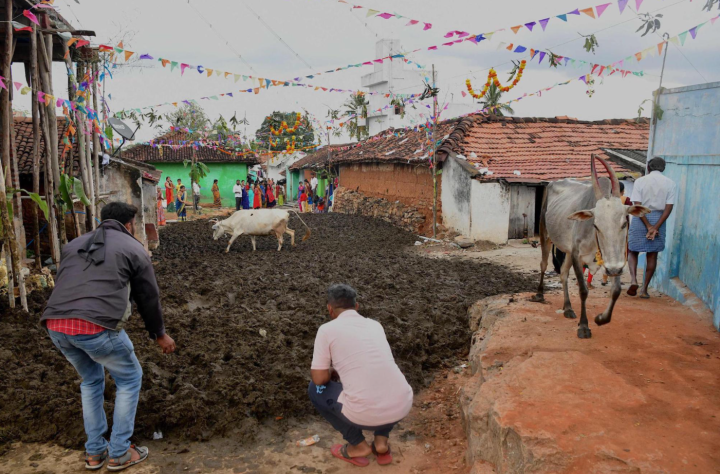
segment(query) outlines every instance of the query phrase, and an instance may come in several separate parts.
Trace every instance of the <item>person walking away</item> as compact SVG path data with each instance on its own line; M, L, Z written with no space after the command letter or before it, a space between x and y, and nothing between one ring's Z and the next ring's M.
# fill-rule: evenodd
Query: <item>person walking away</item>
M255 185L254 190L254 194L253 209L261 209L262 207L262 199L261 197L262 193L260 185L256 182Z
M236 183L233 188L233 192L235 197L236 211L240 210L243 203L243 198L245 189L240 180L236 180Z
M199 207L200 198L201 194L200 193L201 189L200 185L196 182L192 182L193 198L193 202L194 210L198 211Z
M184 185L180 185L179 191L177 195L176 206L178 219L181 221L186 221L187 211L186 207L187 201L186 190Z
M143 373L130 339L123 328L131 313L131 301L135 302L150 338L155 340L165 354L175 351L175 342L165 331L158 287L151 260L143 245L134 238L137 207L121 202L111 202L104 206L101 212L102 221L96 230L82 235L64 246L56 283L40 322L47 330L52 342L74 367L82 379L80 387L86 440L85 468L92 470L101 469L107 460L109 471L121 470L146 460L149 453L147 448L131 444ZM116 389L112 429L109 441L103 437L108 428L104 407L105 369L109 372L115 383Z
M649 299L648 287L656 268L658 253L664 250L666 234L666 220L671 214L676 200L676 186L674 182L662 174L666 165L664 159L655 156L648 164L649 174L638 179L635 183L632 194L631 201L637 205L643 205L651 210L650 214L638 218L633 216L630 224L629 237L629 251L628 260L631 279L631 284L627 292L631 296L635 296L639 287L636 277L639 254L646 251L646 268L643 284L640 293L641 298Z
M367 466L369 462L366 456L372 453L376 455L378 464L385 465L392 463L391 449L388 443L390 433L396 424L409 414L413 401L413 391L395 362L382 325L374 320L366 318L358 313L357 294L353 288L344 284L336 284L329 287L327 308L331 321L322 325L318 330L315 341L308 394L312 403L320 413L347 441L346 445L336 444L331 447L332 456L358 466ZM363 430L374 432L374 441L369 446L364 437Z
M167 212L174 212L175 209L174 204L174 192L175 188L172 181L168 175L165 182L165 194L166 200Z
M213 201L214 199L213 205L219 208L223 207L222 206L221 197L218 183L218 179L215 179L212 186L211 190L213 195Z

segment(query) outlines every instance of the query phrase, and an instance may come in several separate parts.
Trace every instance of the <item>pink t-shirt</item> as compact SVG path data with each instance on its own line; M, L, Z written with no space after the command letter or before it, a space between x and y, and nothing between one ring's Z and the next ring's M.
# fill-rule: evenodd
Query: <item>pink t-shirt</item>
M314 354L311 368L315 370L329 369L331 364L339 375L344 388L337 401L343 405L342 414L355 424L369 427L380 426L401 420L408 414L412 406L413 391L395 362L382 325L376 321L364 317L352 309L339 315L335 320L326 323L319 328L314 345Z

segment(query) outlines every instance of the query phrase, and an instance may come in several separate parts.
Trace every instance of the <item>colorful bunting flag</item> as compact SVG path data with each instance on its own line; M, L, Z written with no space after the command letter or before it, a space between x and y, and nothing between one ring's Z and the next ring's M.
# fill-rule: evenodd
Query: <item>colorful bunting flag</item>
M596 6L597 17L600 18L603 12L611 5L610 3L606 3L606 4Z
M594 19L596 18L595 15L593 8L586 8L579 11L589 16Z
M40 26L40 25L35 14L34 14L28 10L24 10L23 12L23 16L24 16L30 20L33 23L38 26Z

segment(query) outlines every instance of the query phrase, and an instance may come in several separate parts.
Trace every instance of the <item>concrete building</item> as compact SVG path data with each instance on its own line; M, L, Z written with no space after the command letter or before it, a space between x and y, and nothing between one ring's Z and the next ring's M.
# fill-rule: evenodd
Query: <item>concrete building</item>
M194 159L203 163L210 169L206 177L200 180L201 192L201 203L213 203L213 198L211 190L214 179L218 179L222 202L224 206L234 206L235 198L232 190L237 180L247 180L249 168L259 163L258 159L252 154L237 156L234 151L226 151L220 146L211 147L207 146L192 146L192 140L187 133L180 131L171 131L155 138L150 144L144 144L133 147L121 153L122 158L152 165L162 173L162 181L169 175L175 184L179 178L186 185L190 194L189 165L184 164Z
M367 123L369 135L373 136L385 130L392 128L399 128L411 126L412 110L407 110L403 119L400 106L385 108L392 102L392 97L386 97L382 94L395 92L401 94L422 93L425 82L432 82L432 72L427 69L420 69L414 65L408 65L401 59L391 60L386 60L381 63L374 63L374 72L361 76L361 86L368 89L373 95L368 94L367 98L369 103ZM376 43L375 57L380 58L403 53L403 49L399 39L383 39ZM442 111L441 118L450 118L473 112L481 107L471 104L448 103L446 110ZM436 71L436 81L439 80L439 71Z
M713 323L720 331L720 206L720 202L717 198L720 186L720 116L717 112L720 107L720 81L701 85L661 90L658 104L663 111L663 118L655 123L651 129L648 157L659 156L666 160L667 165L664 174L677 184L677 199L673 212L667 221L666 250L659 255L657 271L650 285L682 302L692 303L692 292L714 313Z

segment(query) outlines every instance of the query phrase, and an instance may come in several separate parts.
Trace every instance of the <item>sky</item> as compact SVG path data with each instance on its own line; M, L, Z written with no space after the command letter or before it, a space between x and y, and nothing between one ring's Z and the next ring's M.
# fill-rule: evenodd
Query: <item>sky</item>
M74 27L97 32L90 44L116 44L122 39L126 49L155 57L113 69L113 79L105 82L112 112L196 98L211 119L247 116L251 135L270 112L305 109L323 121L329 108L340 110L350 94L291 87L264 88L258 95L234 93L234 98L221 97L219 101L199 99L250 87L252 83L202 75L193 70L171 72L157 61L158 57L244 75L285 80L375 59L375 43L382 39L400 39L404 50L424 49L407 57L429 70L433 64L438 72L439 100L471 104L472 97L461 97L468 77L478 91L493 66L504 83L513 61L529 57L498 48L501 41L600 64L609 64L657 44L665 31L672 37L719 14L717 4L711 13L702 10L705 0L643 0L639 12L663 15L659 32L642 37L636 30L642 23L635 12L636 0L631 0L621 15L615 0L598 19L571 15L565 23L554 16L604 3L600 0L509 0L493 2L485 0L347 0L350 4L327 0L56 0L58 10ZM640 104L659 86L663 58L656 56L624 64L626 69L644 72L644 77L633 76L596 78L595 94L588 98L586 85L578 80L511 105L518 117L568 116L588 120L637 117ZM720 81L720 19L713 25L707 23L693 40L689 34L683 48L670 44L663 79L663 87L676 87ZM547 60L538 65L537 58L528 64L520 84L502 97L506 101L591 72L589 68L549 67ZM305 82L322 87L361 90L361 76L373 71L372 65L318 76ZM427 47L447 42L445 33L458 30L476 34L506 28L476 45L466 42L428 52ZM63 64L54 65L55 95L66 98L67 81ZM367 17L367 9L351 9L352 2L373 9L403 15L404 19ZM545 32L539 25L513 33L510 27L551 17ZM594 54L584 51L582 35L595 34L599 46ZM161 132L147 126L138 131L137 140L147 141ZM14 107L29 110L28 97L19 95ZM22 77L22 65L14 65L14 77ZM422 83L417 88L398 92L409 93L422 92ZM652 106L645 102L643 115L648 117ZM172 112L173 105L157 108L161 112ZM406 26L409 18L421 21L418 25ZM423 32L423 22L432 23L432 28ZM332 142L348 141L344 136Z

